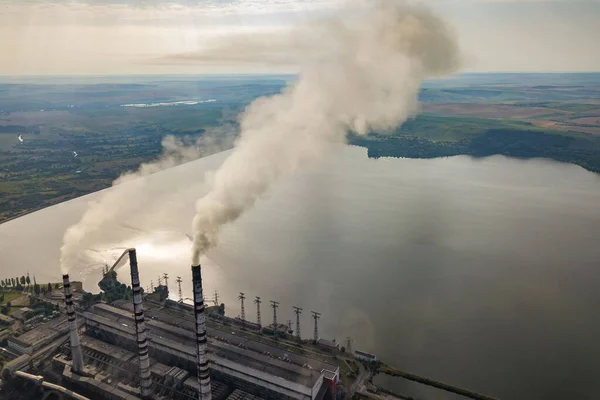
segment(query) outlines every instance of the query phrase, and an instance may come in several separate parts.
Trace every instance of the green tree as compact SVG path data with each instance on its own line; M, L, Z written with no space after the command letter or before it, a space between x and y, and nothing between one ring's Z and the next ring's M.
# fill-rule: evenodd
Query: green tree
M36 295L40 295L41 291L40 289L40 285L36 284L34 284L34 292Z
M14 287L15 285L15 279L13 278L11 278L11 287Z
M31 280L28 272L26 278L25 276L25 281L27 285L30 285L31 281Z
M25 276L21 276L20 280L20 284L23 285L25 285L26 281L26 280Z
M51 293L52 291L52 287L51 283L48 283L47 286L47 293Z

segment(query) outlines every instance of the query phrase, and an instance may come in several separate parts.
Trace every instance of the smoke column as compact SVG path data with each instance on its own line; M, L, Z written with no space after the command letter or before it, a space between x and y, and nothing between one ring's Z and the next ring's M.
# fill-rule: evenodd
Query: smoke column
M221 150L230 146L235 130L230 124L215 129L211 129L202 137L186 142L171 136L167 136L162 140L163 154L157 161L141 164L138 170L125 173L113 182L113 186L128 182L116 190L106 191L98 201L90 203L81 219L75 224L68 228L63 237L63 243L61 247L61 269L64 275L76 264L78 257L89 245L89 240L93 238L94 233L105 232L122 224L122 220L130 213L139 208L140 201L139 196L145 184L144 179L137 179L171 167L182 164Z
M417 96L422 80L456 71L459 63L458 49L453 36L442 20L423 9L401 6L391 1L381 1L367 9L360 9L348 18L322 21L298 28L292 34L277 41L277 49L299 52L304 64L297 80L277 95L258 99L248 106L240 120L241 132L233 152L211 178L211 190L197 201L194 220L193 265L197 265L201 255L216 244L219 231L223 225L235 220L256 202L273 183L302 167L318 160L328 153L336 143L344 142L348 131L363 135L371 131L387 131L397 127L418 110ZM217 44L192 57L202 61L238 59L244 48L250 48L260 55L269 54L270 43L263 44L249 37ZM275 54L264 59L282 59Z

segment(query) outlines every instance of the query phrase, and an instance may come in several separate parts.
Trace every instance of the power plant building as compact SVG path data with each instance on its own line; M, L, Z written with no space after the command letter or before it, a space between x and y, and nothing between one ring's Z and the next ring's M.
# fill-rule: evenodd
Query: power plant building
M323 399L328 389L339 380L339 367L238 335L225 326L207 321L208 355L212 375L216 381L265 399L297 399L308 400ZM154 363L151 368L157 363L175 367L182 371L196 372L196 345L195 322L190 318L177 317L171 313L154 309L146 309L145 314L147 341L149 354ZM92 306L83 313L87 334L103 341L129 350L133 353L138 349L132 303L123 301L112 306L100 303ZM193 379L189 379L188 385L192 385Z
M25 354L29 354L30 355L52 341L59 338L68 332L67 319L66 317L61 317L46 323L42 324L36 328L24 333L18 337L10 337L8 340L8 348L20 355Z

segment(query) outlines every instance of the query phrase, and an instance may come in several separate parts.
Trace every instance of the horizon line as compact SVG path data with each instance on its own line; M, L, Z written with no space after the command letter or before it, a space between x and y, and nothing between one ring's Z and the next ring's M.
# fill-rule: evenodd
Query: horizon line
M0 74L0 79L5 78L51 78L55 77L60 78L72 77L79 78L87 78L122 77L137 76L141 77L158 76L251 76L296 76L300 73L294 73L276 72L268 73L262 72L258 73L250 72L241 72L237 73L125 73L119 74L115 73L99 74L74 73L70 74L24 74L20 75L8 74ZM600 74L600 70L575 70L553 71L508 71L498 70L496 71L466 71L447 75L442 77L430 78L426 80L443 79L455 76L474 74L543 74L549 75L566 74Z

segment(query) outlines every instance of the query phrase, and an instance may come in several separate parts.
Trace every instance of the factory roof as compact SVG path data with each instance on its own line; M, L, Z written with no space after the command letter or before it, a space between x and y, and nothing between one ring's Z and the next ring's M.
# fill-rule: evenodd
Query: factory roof
M336 371L338 366L299 354L267 343L255 341L245 336L238 335L229 327L207 319L207 333L210 338L216 339L216 341L228 343L264 354L271 354L274 359L289 359L291 363L299 365L309 365L316 370L327 370ZM195 327L194 318L192 313L183 313L180 311L173 312L169 309L166 311L153 309L149 309L145 311L145 318L147 322L147 326L165 327L179 338L190 338L195 339ZM133 304L129 301L119 301L114 303L115 307L105 305L105 309L110 309L114 310L117 307L131 311L120 315L132 315L133 309ZM173 325L177 327L173 330Z
M44 343L49 342L58 336L68 332L67 318L64 316L43 324L17 337L12 337L8 339L24 347L38 347Z
M259 371L310 387L314 386L323 369L336 371L339 367L280 348L237 335L232 330L226 331L224 326L222 329L207 328L209 343L208 351L216 356L242 364ZM189 329L182 329L183 323L181 318L174 317L166 313L153 311L150 319L146 313L146 322L147 334L150 342L159 343L184 353L195 354L195 336L193 324ZM134 322L131 312L104 304L97 304L87 310L96 316L105 319L105 323L114 326L126 327L133 326ZM165 320L176 322L172 325L163 321Z
M319 338L317 342L317 344L327 347L332 348L338 348L339 346L339 344L334 341L322 338Z
M226 400L261 400L261 398L248 393L238 389L236 389L228 396Z
M132 360L137 356L133 353L128 351L99 340L92 338L88 336L82 336L80 340L81 346L98 352L104 354L109 355L113 358L119 361L123 362L136 361Z

